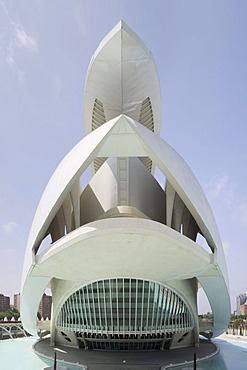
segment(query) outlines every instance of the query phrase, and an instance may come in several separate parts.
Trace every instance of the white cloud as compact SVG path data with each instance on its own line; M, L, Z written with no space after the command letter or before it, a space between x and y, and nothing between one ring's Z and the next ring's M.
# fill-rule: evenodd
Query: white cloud
M17 226L18 226L16 222L12 221L9 222L2 225L4 232L8 234L12 234L15 230Z
M12 22L12 20L10 16L9 17L9 13L5 4L4 1L1 0L0 2L0 6L1 6L3 12L8 19L11 24Z
M79 0L75 4L74 17L76 22L78 26L82 36L85 36L86 34L86 17L83 2Z
M25 80L25 74L24 70L19 67L19 59L25 57L25 52L30 52L34 53L38 52L38 44L36 39L29 34L21 24L17 21L15 19L11 12L8 10L7 6L4 2L0 0L0 9L4 15L5 29L1 36L0 43L1 56L6 63L9 67L17 76L19 81L22 82Z
M237 221L243 225L247 225L247 201L246 199L242 199L242 200L238 202L237 206L235 208L233 215L234 219L239 220Z
M13 68L15 63L14 60L13 56L13 52L12 48L9 48L7 55L6 53L6 57L5 59L10 68Z
M224 241L222 242L223 246L223 248L226 256L228 254L231 248L231 243L228 241Z
M10 69L17 75L18 79L20 82L24 82L25 80L25 72L20 68L19 68L14 59L14 49L12 44L10 44L8 50L6 54L5 60Z
M247 200L242 194L237 191L237 184L233 182L228 174L220 174L222 175L215 176L204 188L207 196L213 208L219 216L218 217L230 220L238 223L239 226L247 226Z
M27 34L24 29L17 26L15 28L16 38L18 43L17 45L21 48L25 48L30 51L34 51L34 52L38 51L37 42L35 39Z
M215 176L205 187L205 191L209 199L213 200L220 199L224 204L228 206L232 204L234 201L234 189L233 185L230 180L228 174L220 174L222 175Z

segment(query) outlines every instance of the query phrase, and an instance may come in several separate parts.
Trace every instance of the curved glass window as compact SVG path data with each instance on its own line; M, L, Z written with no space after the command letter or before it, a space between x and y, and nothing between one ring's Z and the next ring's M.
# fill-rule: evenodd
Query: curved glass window
M170 289L160 284L149 281L125 278L121 279L120 278L97 281L81 288L70 296L63 305L58 315L56 322L57 329L88 333L111 334L153 334L172 333L193 330L193 324L192 316L184 301L174 292Z

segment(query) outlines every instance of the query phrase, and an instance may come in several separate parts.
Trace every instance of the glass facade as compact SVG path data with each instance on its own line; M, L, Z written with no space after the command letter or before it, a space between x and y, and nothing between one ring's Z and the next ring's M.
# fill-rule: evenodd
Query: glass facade
M144 280L125 278L117 278L97 281L81 288L71 295L64 303L58 315L56 322L56 328L61 331L72 331L78 333L78 338L85 338L90 342L94 341L103 342L109 341L116 342L116 340L133 343L138 341L144 343L146 340L150 342L159 342L177 332L190 332L193 328L193 321L191 313L183 300L172 290L164 286L154 282Z

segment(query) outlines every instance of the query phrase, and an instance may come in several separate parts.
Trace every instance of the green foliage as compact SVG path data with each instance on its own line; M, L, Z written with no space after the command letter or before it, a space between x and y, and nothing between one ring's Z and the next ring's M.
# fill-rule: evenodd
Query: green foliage
M19 311L14 308L12 310L8 310L4 312L0 312L0 320L4 320L4 319L6 316L8 320L11 320L13 316L14 317L16 321L17 320L19 319L20 315Z
M207 314L202 314L198 316L199 318L203 319L212 320L213 318L213 314L210 312L205 313Z
M239 324L246 323L247 319L247 315L232 315L230 321L230 323L234 324L237 323Z

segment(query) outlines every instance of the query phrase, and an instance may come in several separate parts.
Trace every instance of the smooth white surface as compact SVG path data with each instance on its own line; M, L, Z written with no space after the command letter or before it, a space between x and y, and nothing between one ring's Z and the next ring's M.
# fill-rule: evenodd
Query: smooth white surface
M83 139L71 150L58 167L48 184L43 194L33 222L28 243L30 249L42 239L47 228L66 197L68 191L85 170L97 156L144 156L148 155L158 166L184 202L196 220L201 229L213 249L217 244L218 254L221 259L221 252L222 248L218 231L213 215L206 198L197 180L184 160L163 140L156 135L152 133L137 122L123 115L122 115L107 123Z
M118 217L119 218L107 219L93 222L77 229L55 243L38 257L32 276L53 276L59 279L87 282L104 278L109 278L113 276L130 276L134 274L137 279L146 276L147 280L166 281L177 279L185 279L202 275L218 275L218 271L211 262L211 254L207 253L204 249L189 239L164 225L150 220Z
M137 122L142 101L149 95L154 111L155 131L159 133L160 117L160 106L159 83L152 57L139 39L124 23L120 22L99 46L90 64L85 91L85 112L87 129L90 133L92 109L95 98L102 100L107 121L79 142L68 154L60 164L46 187L36 212L29 237L23 271L22 292L22 320L26 329L33 333L36 329L36 316L38 304L44 290L52 278L62 279L61 297L67 286L78 286L94 280L119 276L128 277L137 277L166 283L170 281L188 279L197 277L209 298L214 314L214 336L224 331L228 323L230 308L226 267L222 245L215 220L206 198L196 178L184 160L160 137ZM199 245L168 226L146 219L133 218L103 219L80 227L80 212L88 212L80 208L80 177L97 157L149 157L165 176L168 184L168 198L172 200L176 193L194 219L213 252L208 254ZM61 238L43 253L36 255L37 250L55 216L60 217L70 196L73 207L73 213L76 230ZM126 184L125 195L126 200L129 190ZM181 217L183 211L182 207L177 207ZM102 205L106 195L102 192ZM68 210L64 218L70 218ZM135 189L133 197L139 193ZM125 178L127 184L128 175ZM169 207L173 204L171 200Z
M211 210L203 192L198 182L190 169L182 158L163 140L142 126L137 122L123 115L107 123L80 141L71 151L60 164L47 186L43 195L36 213L30 235L29 243L27 249L27 258L25 261L25 267L27 276L32 263L32 248L43 238L47 228L66 197L74 182L76 182L87 167L96 156L100 153L109 156L124 156L123 135L129 143L127 156L131 156L148 155L159 167L186 205L197 222L205 236L213 248L218 251L214 255L214 261L220 276L224 277L226 287L224 288L226 301L225 305L226 317L230 311L230 307L227 301L227 277L224 256L217 227ZM216 302L218 297L212 293L211 303ZM132 136L130 141L125 137ZM70 260L65 260L67 265Z
M154 129L156 133L160 133L161 117L161 102L159 81L155 63L151 54L139 37L121 20L108 34L100 44L93 56L88 69L85 90L84 102L85 124L87 134L91 132L91 125L93 105L96 98L100 100L103 104L106 120L107 122L123 113L138 121L142 102L148 97L151 99L154 118Z

